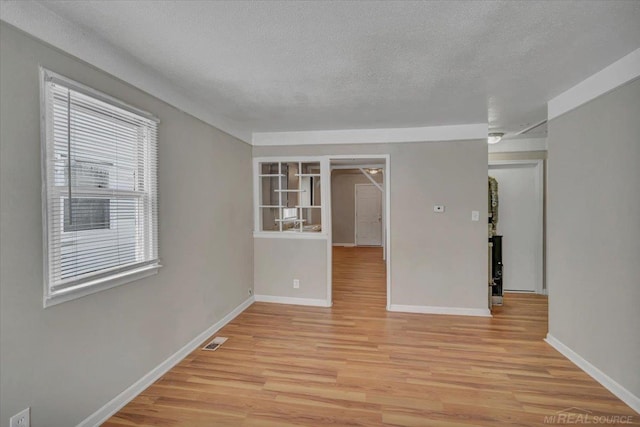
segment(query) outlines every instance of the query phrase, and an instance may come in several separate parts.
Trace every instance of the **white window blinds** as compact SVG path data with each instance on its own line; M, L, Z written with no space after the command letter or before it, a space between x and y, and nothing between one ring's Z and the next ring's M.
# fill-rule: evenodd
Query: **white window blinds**
M44 160L46 265L45 300L61 293L67 293L158 267L157 208L157 120L150 115L51 72L43 70L44 134Z

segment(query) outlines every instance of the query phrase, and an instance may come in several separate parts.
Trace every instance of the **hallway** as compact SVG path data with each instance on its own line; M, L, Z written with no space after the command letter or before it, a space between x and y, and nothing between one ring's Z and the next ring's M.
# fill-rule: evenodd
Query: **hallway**
M338 309L379 310L386 311L386 267L382 257L382 247L333 247L333 308Z

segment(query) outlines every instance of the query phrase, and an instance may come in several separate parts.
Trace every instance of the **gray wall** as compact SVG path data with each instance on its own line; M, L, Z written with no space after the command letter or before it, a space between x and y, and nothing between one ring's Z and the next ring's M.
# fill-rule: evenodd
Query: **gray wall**
M0 426L7 427L10 416L29 405L32 409L32 427L69 427L79 423L244 301L253 280L251 151L249 146L140 91L46 45L2 23L0 29L0 207L0 306L2 347L0 351ZM162 121L159 128L159 229L161 268L158 275L48 308L42 309L43 281L41 197L39 76L37 67L41 65L157 115Z
M279 296L325 300L327 299L327 241L315 239L254 238L254 245L255 260L254 265L254 289L256 295ZM293 289L293 279L300 279L300 288Z
M640 276L640 80L635 80L549 122L548 217L548 247L549 333L636 396L640 395Z
M486 218L487 207L486 184L488 151L485 140L419 143L285 146L253 146L254 157L356 154L389 154L392 163L389 177L391 188L391 304L487 309L487 225L485 220L471 222L471 210L481 211L481 218ZM446 213L436 215L433 211L433 204L446 204ZM289 288L284 296L294 296Z
M331 194L332 220L332 235L333 243L342 243L355 244L355 184L369 184L372 182L358 170L354 171L350 170L333 170L331 178L331 184L332 190ZM373 176L376 182L382 182L382 175L378 174Z

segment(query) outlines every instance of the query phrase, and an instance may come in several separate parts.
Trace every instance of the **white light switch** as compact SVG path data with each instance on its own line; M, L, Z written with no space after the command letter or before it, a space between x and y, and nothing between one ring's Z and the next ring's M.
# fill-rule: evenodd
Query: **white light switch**
M479 221L479 211L472 211L472 215L471 217L472 221Z
M445 210L445 206L443 205L434 205L433 210L434 212L439 213L443 213Z

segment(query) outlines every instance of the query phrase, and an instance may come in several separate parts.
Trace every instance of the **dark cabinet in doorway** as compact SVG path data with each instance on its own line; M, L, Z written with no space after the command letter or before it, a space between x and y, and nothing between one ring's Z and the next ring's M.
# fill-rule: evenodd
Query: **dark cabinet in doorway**
M502 252L503 248L502 241L502 236L495 235L497 236L490 237L488 241L492 243L491 276L493 281L492 292L492 301L494 305L501 305L503 301L503 269Z

